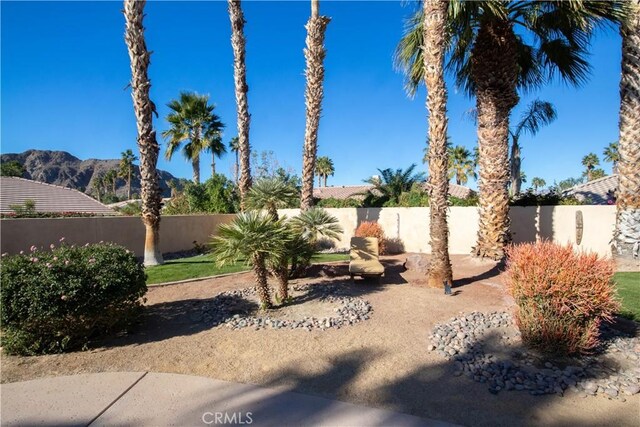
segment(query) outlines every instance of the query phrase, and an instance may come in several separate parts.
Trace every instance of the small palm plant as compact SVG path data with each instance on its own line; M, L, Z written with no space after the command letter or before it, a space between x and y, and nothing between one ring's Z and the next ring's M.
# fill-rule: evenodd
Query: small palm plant
M281 220L274 221L272 217L256 211L249 211L244 213L240 213L232 223L220 225L218 233L212 240L213 256L217 264L223 265L244 259L252 266L256 281L256 289L262 309L272 308L271 296L267 282L267 261L284 257L285 247L284 243L287 239L289 232Z
M255 183L251 188L246 201L247 208L252 209L265 209L274 220L278 219L277 209L289 207L293 203L294 203L299 195L296 189L281 179L275 178L263 178Z

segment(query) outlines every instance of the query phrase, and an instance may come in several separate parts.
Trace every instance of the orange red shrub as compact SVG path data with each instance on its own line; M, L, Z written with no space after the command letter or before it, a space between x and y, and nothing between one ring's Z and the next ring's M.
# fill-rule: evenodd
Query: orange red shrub
M381 226L377 222L369 221L363 221L357 228L355 232L355 237L374 237L378 239L379 254L386 254L386 242L384 232Z

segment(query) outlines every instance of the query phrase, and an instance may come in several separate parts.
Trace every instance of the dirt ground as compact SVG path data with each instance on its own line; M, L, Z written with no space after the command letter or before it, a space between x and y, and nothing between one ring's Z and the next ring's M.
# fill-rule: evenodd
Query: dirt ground
M223 291L252 286L252 275L248 273L169 286L151 287L148 293L148 309L139 327L126 336L106 341L93 350L60 355L32 357L2 357L2 382L12 382L41 377L105 371L147 371L189 374L278 388L376 407L380 407L464 425L497 425L594 426L599 425L640 426L640 395L628 397L626 402L608 400L602 397L554 396L532 396L524 392L502 392L496 395L489 393L486 385L473 382L464 376L452 376L453 364L426 350L429 335L434 325L462 312L508 310L511 304L504 291L502 274L499 267L464 256L453 256L455 280L453 296L446 296L442 290L425 288L420 274L402 271L403 256L382 258L387 270L381 284L357 279L354 286L349 283L348 276L319 274L294 283L341 283L353 293L370 302L374 310L370 320L338 329L316 330L232 330L223 326L212 328L192 320L188 314L200 304ZM345 271L344 264L332 267L340 273Z

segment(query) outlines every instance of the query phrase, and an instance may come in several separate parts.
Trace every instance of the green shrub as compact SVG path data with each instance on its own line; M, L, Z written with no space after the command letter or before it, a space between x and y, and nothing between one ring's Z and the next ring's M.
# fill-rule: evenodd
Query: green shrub
M589 200L582 202L572 196L564 196L559 193L554 191L543 194L537 194L531 191L527 191L516 196L511 199L510 205L515 206L533 206L556 205L575 205L588 204Z
M357 208L362 207L362 201L353 198L339 199L331 197L331 198L322 199L318 200L316 204L318 207L329 208Z
M513 246L508 250L507 273L507 286L517 305L515 320L525 343L544 352L562 354L588 353L599 345L599 329L602 321L611 321L613 315L619 308L612 281L614 266L613 261L599 258L596 254L576 253L571 245L563 246L544 241L533 244L525 244Z
M86 346L90 340L110 332L118 331L132 322L142 309L142 299L147 290L144 270L133 254L122 247L110 244L99 244L77 247L64 244L56 249L52 244L50 250L39 250L34 245L29 253L2 257L1 280L2 293L0 297L3 347L9 354L26 354L56 353Z
M477 193L473 192L466 198L460 198L453 196L449 196L449 205L452 206L466 207L473 206L477 206L479 199Z

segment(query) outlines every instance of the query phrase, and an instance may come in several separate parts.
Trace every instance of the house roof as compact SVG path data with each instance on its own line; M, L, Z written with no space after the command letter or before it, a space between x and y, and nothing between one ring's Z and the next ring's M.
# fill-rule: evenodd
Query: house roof
M17 177L0 177L0 213L12 213L11 205L22 205L28 199L35 201L35 210L38 212L69 212L90 213L112 215L116 213L113 210L87 195L76 190Z
M572 195L581 201L587 199L591 200L592 204L608 204L608 201L613 199L612 196L617 191L618 185L618 174L614 174L590 181L586 183L575 186L565 192L566 195Z
M334 198L339 199L346 199L352 197L352 198L361 199L365 196L360 195L367 192L374 187L370 185L354 185L352 186L342 186L320 187L314 187L314 197L320 199ZM467 198L472 192L472 190L466 187L451 183L449 185L449 192L451 196L462 198ZM425 184L425 190L427 185Z

